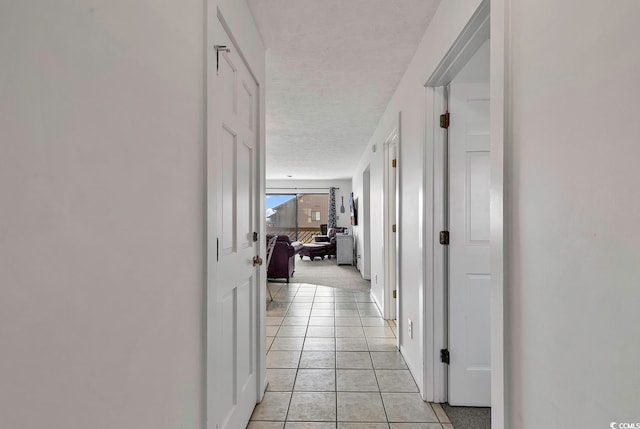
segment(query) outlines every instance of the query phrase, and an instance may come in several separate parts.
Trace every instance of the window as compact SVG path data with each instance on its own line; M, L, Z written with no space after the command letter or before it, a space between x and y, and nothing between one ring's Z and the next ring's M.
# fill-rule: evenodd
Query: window
M266 222L268 234L288 235L292 241L313 242L313 236L320 233L320 225L327 223L328 215L329 198L328 194L308 194L267 194L266 199Z

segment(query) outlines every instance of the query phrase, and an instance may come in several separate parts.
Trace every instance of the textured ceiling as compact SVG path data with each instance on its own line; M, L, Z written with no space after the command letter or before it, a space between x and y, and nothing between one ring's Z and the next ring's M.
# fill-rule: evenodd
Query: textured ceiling
M383 112L413 55L440 0L433 0L247 0L267 48L266 107L267 179L283 179L291 175L295 179L325 179L350 178Z

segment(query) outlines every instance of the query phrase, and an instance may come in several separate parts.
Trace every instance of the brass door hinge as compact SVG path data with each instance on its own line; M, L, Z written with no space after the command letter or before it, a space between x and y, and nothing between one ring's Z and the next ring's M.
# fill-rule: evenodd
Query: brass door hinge
M449 231L440 231L439 237L439 241L441 245L449 245Z
M441 349L440 352L440 358L441 362L446 364L450 364L450 353L448 349Z
M397 290L393 290L393 298L396 299L397 297Z
M226 53L230 53L230 49L225 45L214 45L214 48L216 52L216 74L218 74L219 68L219 53L222 52Z
M391 164L392 168L396 168L397 167L397 163L396 159L393 159L391 162Z
M440 127L446 129L448 129L450 124L450 116L449 112L445 112L447 113L440 115Z
M397 228L395 223L394 225L393 223L392 228L392 232L393 232L395 233Z

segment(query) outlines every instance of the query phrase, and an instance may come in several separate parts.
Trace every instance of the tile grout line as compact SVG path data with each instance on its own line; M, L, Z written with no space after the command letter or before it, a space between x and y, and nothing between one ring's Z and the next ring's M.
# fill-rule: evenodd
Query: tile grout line
M295 372L293 383L291 387L291 393L288 406L284 418L283 429L286 425L286 421L287 423L290 408L293 397L293 393L295 388L295 383L296 383L302 355L302 350L301 350L296 369L296 374ZM285 317L289 312L291 308L291 303L294 302L297 295L300 289L299 286L292 300L289 304L285 313ZM305 332L305 337L303 341L303 349L304 347L304 343L306 340L306 330ZM284 324L284 317L283 322ZM308 322L307 325L308 327Z

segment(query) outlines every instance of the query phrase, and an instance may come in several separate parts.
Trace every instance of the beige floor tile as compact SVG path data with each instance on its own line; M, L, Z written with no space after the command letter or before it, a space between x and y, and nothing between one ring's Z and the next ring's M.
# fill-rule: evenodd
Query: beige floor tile
M261 403L256 406L252 415L251 420L283 421L285 420L291 396L291 392L266 392Z
M267 326L266 327L266 336L271 337L275 337L280 327L281 326L269 325Z
M370 351L397 351L396 342L396 338L376 338L368 337L367 341Z
M336 309L335 312L335 316L338 317L359 317L359 314L357 310L353 309Z
M290 310L286 313L286 317L303 317L307 318L309 317L311 313L311 309L307 309L302 309Z
M424 402L418 393L382 393L382 395L389 422L432 422L437 423L438 419L428 403Z
M337 392L337 411L338 421L345 422L386 422L386 417L384 408L379 393L342 392Z
M349 423L339 422L337 428L340 429L389 429L388 423Z
M336 370L337 386L337 391L360 392L378 392L379 390L375 375L373 370Z
M250 421L246 429L283 429L284 425L284 422L278 422L258 421Z
M335 423L331 422L330 423L318 422L287 422L285 428L286 429L335 429L336 427Z
M379 310L376 304L374 303L367 303L359 302L358 301L357 306L360 311L374 311L378 312Z
M300 326L290 325L288 326L281 326L277 334L280 337L304 337L306 334L307 327L303 325Z
M297 368L299 362L301 351L275 351L273 350L268 352L266 358L266 362L267 368Z
M336 356L335 352L331 351L330 352L316 351L303 351L301 356L299 368L335 368L336 362L335 356Z
M321 392L335 391L335 381L336 377L335 370L331 369L299 369L295 382L294 391L310 392L323 391Z
M341 303L351 303L355 304L355 300L352 296L340 295L336 295L335 298L335 302L336 304Z
M362 338L336 338L336 349L339 351L369 351L368 345L366 340L363 336Z
M279 316L267 316L266 319L266 325L269 326L276 326L281 324L284 318L285 317Z
M292 368L293 369L279 369L271 368L267 370L267 383L268 381L267 391L292 392L294 383L296 376L297 370Z
M307 325L308 321L308 317L292 316L289 316L285 317L282 324L285 325Z
M335 309L340 310L357 310L357 306L355 302L344 302L336 301L335 305Z
M338 326L336 328L335 337L363 337L364 333L363 328L359 326Z
M336 312L332 309L313 309L311 312L311 317L334 317Z
M386 326L384 319L383 319L379 317L361 317L362 325L365 326L375 326L382 327Z
M335 351L335 338L306 338L303 348L303 350L308 351Z
M318 422L329 421L336 421L336 392L318 392L314 393L304 392L294 392L291 401L287 418L287 421L299 421L303 422L312 421Z
M311 317L309 320L309 326L334 326L335 321L334 317Z
M372 350L371 355L373 363L375 369L408 369L404 359L399 351L383 352L373 352Z
M369 352L357 351L359 352L344 352L338 351L336 354L336 368L343 369L372 369L372 363L371 358Z
M325 303L332 303L332 305L334 301L334 297L330 295L321 295L321 294L317 292L315 297L314 304Z
M290 307L292 309L311 309L313 305L314 304L310 301L306 302L300 301L293 301L295 302L291 302Z
M367 337L395 337L394 333L393 335L393 330L389 327L380 327L372 326L374 327L369 326L371 327L364 327L364 330Z
M357 327L361 326L361 322L360 318L356 317L336 317L335 321L335 325L338 326L353 326Z
M315 301L313 305L313 309L326 309L333 310L335 307L333 300L330 302L317 302L317 300Z
M382 392L407 393L417 393L419 390L409 370L376 370L376 374L381 393Z
M286 350L290 351L295 350L302 350L304 342L304 337L283 337L277 336L271 346L270 350L274 351L275 350Z
M438 423L391 423L390 425L391 429L442 429L442 426Z
M335 337L335 328L332 326L309 326L307 332L306 337Z

